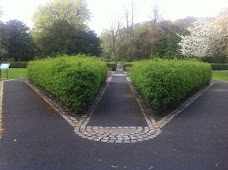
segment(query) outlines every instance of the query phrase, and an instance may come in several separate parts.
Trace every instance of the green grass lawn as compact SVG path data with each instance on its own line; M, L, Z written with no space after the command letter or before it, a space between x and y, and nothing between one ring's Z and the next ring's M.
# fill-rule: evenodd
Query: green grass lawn
M10 79L25 78L27 77L27 69L25 68L9 68L8 71L8 78ZM4 69L2 70L1 71L2 79L6 79L6 70Z
M228 81L228 70L224 70L220 71L213 71L212 74L212 78L213 80L217 80Z

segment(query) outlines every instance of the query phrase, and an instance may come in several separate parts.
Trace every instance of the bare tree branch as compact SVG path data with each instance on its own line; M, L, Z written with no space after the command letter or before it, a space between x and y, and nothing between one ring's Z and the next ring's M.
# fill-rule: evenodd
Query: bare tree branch
M155 0L154 1L152 9L152 14L150 16L150 20L153 25L157 25L155 24L160 21L162 18L162 16L164 13L160 8L158 4L158 2L159 1Z
M106 30L107 36L109 40L109 42L110 50L111 50L113 55L115 58L115 59L116 64L118 59L117 52L118 47L119 49L120 44L118 42L119 37L120 39L121 32L120 32L123 26L122 19L122 17L118 16L115 17L110 20L110 25L108 30Z

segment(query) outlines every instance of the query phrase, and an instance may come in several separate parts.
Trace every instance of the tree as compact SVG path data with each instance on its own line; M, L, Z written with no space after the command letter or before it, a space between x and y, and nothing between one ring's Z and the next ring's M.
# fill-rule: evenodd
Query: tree
M74 34L75 28L71 25L65 20L56 20L53 24L44 30L38 33L39 35L35 39L40 51L43 53L41 54L46 56L51 55L55 55L56 53L69 54L70 54L69 47L72 40L71 41L73 32Z
M6 58L7 51L5 46L4 45L4 36L5 30L5 26L0 20L0 60L4 60L5 56Z
M40 6L34 15L34 24L33 35L36 43L43 55L47 56L50 55L52 56L58 53L67 54L71 54L84 53L90 55L100 55L101 51L100 46L100 40L93 31L87 28L86 21L90 18L90 14L87 8L85 1L81 0L53 0L43 6Z
M76 29L75 27L71 25L65 20L58 20L53 23L53 25L42 32L42 36L40 36L37 40L40 49L43 53L43 55L48 56L52 56L58 53L71 55L74 54L83 53L89 55L99 56L101 52L100 44L100 40L97 36L93 31L89 30Z
M106 39L107 39L109 43L109 47L112 53L112 57L113 55L116 63L117 63L118 59L117 52L121 44L120 42L121 30L123 25L122 20L120 17L117 17L115 18L110 21L110 25L109 29L107 29L105 33Z
M0 59L3 60L5 55L7 52L3 44L3 37L4 35L3 34L5 30L4 28L5 26L1 20L0 21ZM2 8L0 5L0 20L1 18L3 13Z
M127 7L125 8L124 15L125 20L126 24L124 30L123 28L123 33L121 37L122 39L121 43L122 42L123 43L118 53L120 53L120 55L126 59L124 60L130 61L130 59L131 53L133 49L132 49L133 47L131 42L134 36L133 34L134 24L134 15L135 7L134 0L132 0L131 3L130 9Z
M156 23L158 23L162 18L163 12L161 10L158 4L158 2L159 1L155 0L153 4L152 11L152 16L151 14L150 19L153 27L154 25L155 27Z
M180 35L186 35L190 33L182 27L175 25L173 22L164 20L159 23L158 24L161 30L160 32L162 32L160 35L161 38L157 44L155 44L155 48L154 50L156 54L162 58L169 58L180 57L180 53L179 51L181 47L180 46L178 43L181 41Z
M7 28L6 35L5 34L6 38L5 44L4 44L8 52L7 54L8 58L14 58L15 61L27 61L33 58L35 54L35 47L31 36L29 32L29 28L22 22L17 20L11 20L6 23L6 30Z
M180 43L181 47L182 47L181 52L184 56L192 56L205 58L206 57L210 57L219 56L217 57L227 56L227 43L228 33L227 35L228 29L228 14L227 10L224 10L224 12L220 13L217 17L213 18L206 18L200 19L192 24L188 29L189 30L191 34L186 36L181 36L182 39Z
M107 56L105 57L109 59L110 59L110 56L114 57L115 62L117 62L117 60L122 59L129 61L130 59L132 49L132 45L131 41L134 35L133 36L134 22L134 13L135 9L134 0L131 0L131 4L126 4L124 10L123 15L114 17L115 18L110 19L110 22L109 29L105 30L105 32L103 32L101 36L102 42L102 47L104 50L103 55Z
M177 19L174 21L174 24L185 29L187 29L193 22L197 21L197 18L190 16L185 17L187 18Z
M33 16L34 24L34 31L38 31L38 32L46 30L48 28L52 27L55 22L59 20L64 20L68 22L71 25L77 28L82 29L86 28L86 21L90 19L90 14L88 8L87 10L87 5L85 1L83 0L51 0L46 4L42 6L39 6L39 7L36 11Z
M94 32L95 31L87 30L89 31L77 30L73 36L72 39L72 41L70 49L73 55L74 54L83 53L88 55L95 56L100 56L100 55L102 51L100 45L101 41Z

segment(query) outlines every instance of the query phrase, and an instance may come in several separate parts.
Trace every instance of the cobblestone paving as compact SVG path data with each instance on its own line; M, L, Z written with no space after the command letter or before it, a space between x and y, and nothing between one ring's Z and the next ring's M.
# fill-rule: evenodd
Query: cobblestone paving
M89 140L104 142L111 143L134 143L152 139L158 135L159 135L161 131L154 120L153 119L148 121L147 122L149 126L147 127L137 127L133 126L127 127L119 127L121 126L116 127L112 127L92 126L87 126L88 123L92 115L91 113L91 115L83 117L79 122L74 124L74 132L78 135ZM75 121L71 119L67 121ZM145 119L148 120L148 118Z

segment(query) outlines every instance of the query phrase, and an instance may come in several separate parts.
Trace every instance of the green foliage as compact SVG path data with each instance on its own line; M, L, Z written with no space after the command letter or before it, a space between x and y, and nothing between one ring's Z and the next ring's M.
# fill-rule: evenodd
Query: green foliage
M2 61L6 58L7 50L5 45L6 43L5 44L6 34L6 27L4 23L0 21L0 60Z
M124 63L123 65L123 69L124 71L128 71L133 65L134 62L130 62L132 63Z
M215 56L217 55L213 56L207 57L202 58L203 61L210 63L214 63L218 64L222 63L226 63L227 57L223 55L224 56L220 55Z
M85 24L86 21L89 20L90 16L89 10L87 9L87 5L85 1L75 0L52 0L47 3L44 4L46 5L39 6L39 7L36 11L33 16L34 24L34 30L39 32L40 31L45 30L53 25L53 23L59 20L65 20L73 26L78 28L79 29L83 29L86 27Z
M222 64L214 63L210 65L212 66L212 70L228 70L228 64Z
M29 28L22 22L17 20L11 20L7 22L5 28L4 37L5 41L4 42L4 46L6 47L7 53L7 57L10 58L14 58L15 61L27 61L31 59L35 56L35 52L36 50L32 37L29 32Z
M99 56L101 53L100 40L97 36L95 32L90 30L86 31L81 30L77 30L72 36L70 49L69 52L69 53L74 54L83 53L89 55L95 56Z
M40 51L40 56L54 56L57 54L66 54L70 55L81 54L83 53L87 55L95 56L99 56L101 52L100 44L100 40L94 32L88 29L86 22L90 17L90 13L89 12L85 1L75 0L51 0L51 1L42 6L40 6L34 15L34 23L33 36L36 43Z
M106 64L109 69L110 70L115 71L117 66L117 64L113 62L106 62Z
M170 21L164 21L159 22L155 25L150 22L145 22L136 24L132 27L126 28L124 27L120 28L120 35L114 39L116 48L116 55L118 56L118 60L134 61L146 59L149 59L156 56L162 56L162 58L167 58L171 59L176 58L181 58L180 51L180 45L178 44L181 40L180 35L185 35L190 33L186 29ZM107 35L104 31L101 35L102 43L101 45L104 50L102 55L108 59L114 54L113 50L110 50L110 45L113 45L110 40L111 35Z
M84 55L71 56L73 57L66 56L55 58L54 59L50 58L36 61L29 62L27 69L28 70L27 74L29 79L36 84L58 98L64 105L73 109L78 112L82 111L86 106L91 99L92 99L99 89L102 83L106 80L107 76L107 68L105 63L99 61L95 58L87 57Z
M131 78L135 85L141 92L145 98L147 102L153 106L157 110L163 111L175 105L187 95L194 90L198 88L203 85L207 84L211 79L212 73L211 69L211 65L206 63L196 61L186 60L166 60L157 59L153 60L147 60L139 62L134 63L133 67L131 69Z
M28 62L10 62L10 68L27 68L27 66Z
M36 36L35 35L36 42L40 50L42 51L43 55L49 56L52 55L52 56L59 53L62 54L67 54L69 55L83 53L89 55L95 56L99 56L101 52L100 44L100 40L94 32L89 30L81 30L77 29L72 25L65 20L58 20L53 23L53 25L47 28L43 32L39 32L35 34Z

